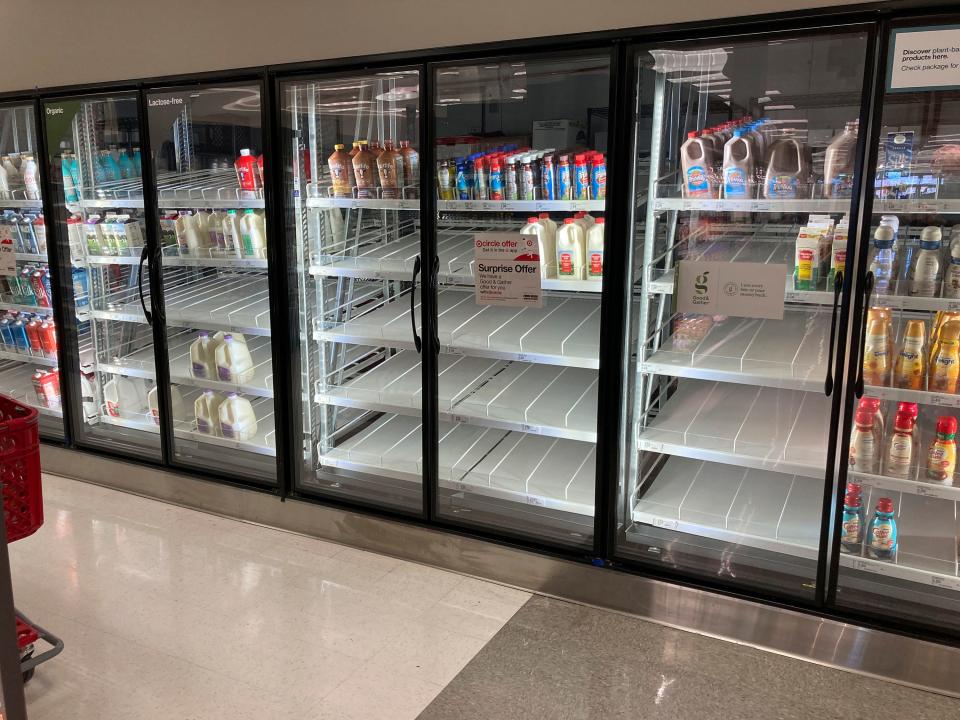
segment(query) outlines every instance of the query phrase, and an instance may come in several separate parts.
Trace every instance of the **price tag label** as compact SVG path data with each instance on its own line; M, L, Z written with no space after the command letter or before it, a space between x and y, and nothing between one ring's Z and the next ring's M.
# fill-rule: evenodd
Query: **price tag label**
M647 451L657 453L663 453L663 442L650 441L641 439L640 444L641 449Z
M947 303L947 309L951 311L955 311L960 310L960 300L955 300Z
M654 518L653 523L655 527L671 530L677 530L679 526L679 521L677 520L662 518Z
M940 498L944 497L943 489L922 484L918 484L916 487L916 494L923 496L936 498Z
M767 211L773 208L771 202L757 202L754 206L756 211Z
M469 423L469 417L457 414L452 414L450 417L452 423Z
M535 425L525 424L520 424L520 430L525 433L536 434L540 434L543 429Z
M463 355L464 353L462 349L456 346L450 345L441 346L441 353L451 355Z
M955 578L934 575L930 577L930 584L935 587L939 587L953 589L960 589L960 578Z
M860 559L854 559L851 563L852 569L860 571L869 571L874 570L869 563L864 560Z
M786 302L802 302L803 298L803 294L801 292L793 291L787 291L784 298Z
M931 403L937 405L947 407L960 407L960 396L956 396L940 394L933 394L931 397Z
M542 497L533 495L527 495L526 500L527 504L533 505L541 507L546 507L546 499Z
M932 202L920 202L917 206L918 210L925 212L936 212L940 210L940 203Z
M516 360L525 362L529 361L529 356L525 353L517 353L516 356Z

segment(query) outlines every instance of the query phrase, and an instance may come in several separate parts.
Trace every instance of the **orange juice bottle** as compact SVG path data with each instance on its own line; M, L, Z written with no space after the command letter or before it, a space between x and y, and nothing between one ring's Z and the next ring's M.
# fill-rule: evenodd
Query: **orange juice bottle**
M917 390L926 390L926 377L927 359L924 347L925 325L923 320L910 320L908 322L902 347L895 361L893 380L893 385L898 388Z
M938 348L930 368L928 387L930 391L951 394L956 394L960 369L960 355L958 355L958 346L960 346L960 321L952 320L942 326L939 335Z
M889 349L888 328L885 319L881 317L875 317L869 324L865 341L863 360L863 377L865 385L884 386L888 385L891 366Z

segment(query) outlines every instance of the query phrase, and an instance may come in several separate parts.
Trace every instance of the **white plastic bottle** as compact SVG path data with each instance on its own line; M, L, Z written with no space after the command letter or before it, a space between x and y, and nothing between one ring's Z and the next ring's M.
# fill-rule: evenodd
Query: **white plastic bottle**
M199 379L216 379L215 366L213 362L212 343L208 332L204 331L200 331L197 339L190 345L190 357L191 361L190 372L192 377Z
M249 382L253 377L255 369L250 352L245 342L236 341L231 334L225 334L223 343L217 346L215 353L217 375L218 379L225 382L244 383Z
M713 146L709 138L699 137L697 131L688 132L688 138L680 148L681 160L683 171L682 187L684 197L693 198L709 198L716 197L716 189L713 177Z
M240 223L242 243L242 253L244 257L266 259L266 230L263 216L252 209L247 209L241 219Z
M590 280L601 280L603 273L605 219L601 216L588 231L586 235L586 255L585 270L586 278Z
M574 218L565 218L564 223L560 228L557 235L557 275L558 279L579 280L583 278L583 272L585 252L585 240L582 228L577 224Z
M874 240L868 269L874 273L876 295L896 294L895 256L893 246L894 232L892 227L888 225L879 225L874 232Z
M32 155L25 155L23 161L21 168L23 181L24 181L26 198L32 200L36 200L40 198L40 182L38 166Z
M556 278L556 247L557 225L553 220L551 220L548 213L540 213L538 220L539 224L544 228L544 243L545 251L542 257L542 262L544 266L545 277L552 278Z
M939 227L932 226L923 228L920 239L920 251L914 255L910 270L908 292L910 296L931 298L936 296L939 288L940 272L940 258L941 232Z
M175 422L182 421L184 416L183 400L181 394L176 386L171 386L170 389L172 415ZM155 425L160 426L160 418L158 398L158 387L153 387L148 394L148 404L151 416Z
M224 213L214 209L209 215L207 221L207 231L209 239L209 246L221 252L225 248L223 230L223 225L225 217Z
M522 227L520 231L522 235L536 235L538 244L538 252L540 257L542 278L552 277L549 272L550 265L550 259L555 256L555 248L551 248L549 244L548 233L545 227L540 223L538 218L534 217L529 217L526 224Z
M197 432L217 436L221 435L219 410L225 399L220 395L207 388L195 401L194 408Z
M240 218L235 209L229 209L224 217L223 224L224 248L227 254L236 257L241 257L242 245L242 235L240 223Z
M196 216L189 213L181 213L177 218L175 225L179 248L181 255L202 256L206 245L201 231L198 225Z
M147 410L147 393L142 380L120 376L111 380L104 385L103 393L107 412L109 416L131 419L135 419L146 414Z
M848 197L852 191L854 163L856 149L858 128L858 121L846 122L843 132L834 139L826 149L824 163L824 184L823 189L824 197Z
M226 399L219 407L219 415L221 435L225 438L230 438L241 441L248 441L256 434L258 425L255 413L249 400L234 393L229 393Z
M753 140L748 138L740 128L733 132L733 136L724 146L723 152L722 185L723 197L729 199L749 199L754 197L755 164L756 160L754 154L756 148Z
M22 180L19 172L9 156L3 156L0 163L6 172L9 190L17 190L22 184Z
M947 265L943 286L943 297L951 299L960 299L960 225L956 225L951 232L950 255L948 267Z

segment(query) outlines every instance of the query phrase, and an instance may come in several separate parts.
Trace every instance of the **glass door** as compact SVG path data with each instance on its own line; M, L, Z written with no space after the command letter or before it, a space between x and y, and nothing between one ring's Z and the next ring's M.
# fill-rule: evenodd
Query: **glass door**
M957 343L960 333L960 82L951 65L960 62L960 26L928 27L928 21L895 29L888 39L888 68L878 130L871 139L877 157L873 212L860 244L870 288L863 321L858 369L863 379L854 397L846 481L838 490L839 562L835 602L840 605L960 632L960 579L958 568L960 478L955 468L957 419L960 415Z
M597 394L606 197L606 165L610 62L608 51L559 56L526 57L439 66L434 72L436 87L434 103L437 195L439 452L438 514L447 520L576 547L592 547L595 490Z
M630 398L621 483L619 554L630 559L711 580L807 598L815 593L826 483L833 474L827 457L840 400L832 393L835 337L844 268L868 37L864 30L845 28L813 35L784 35L665 45L636 52L635 232L632 241L632 288L629 381Z
M37 126L33 104L0 106L0 266L0 392L38 409L41 435L62 440L64 433L58 361L57 328L53 317L55 274L49 262L46 223L43 212L41 169L38 164Z
M147 117L156 185L162 274L166 363L170 379L169 393L174 435L172 457L176 462L272 483L276 481L276 427L267 267L267 221L263 187L265 174L260 87L258 83L228 85L200 85L147 92ZM152 348L144 348L140 354L152 363Z
M64 298L71 317L76 314L76 326L61 328L59 336L79 369L79 381L70 384L75 396L77 442L154 459L161 458L161 446L152 331L144 313L150 302L139 137L138 96L134 93L50 100L43 105L52 184L56 189L58 236L69 256L73 282L60 282L68 291Z
M302 398L302 470L298 482L301 489L418 513L422 510L423 437L421 428L422 378L420 355L420 294L416 286L420 269L420 179L419 154L420 70L411 67L282 82L286 196L290 211L287 222L291 264L290 286L296 287L301 352L298 377Z

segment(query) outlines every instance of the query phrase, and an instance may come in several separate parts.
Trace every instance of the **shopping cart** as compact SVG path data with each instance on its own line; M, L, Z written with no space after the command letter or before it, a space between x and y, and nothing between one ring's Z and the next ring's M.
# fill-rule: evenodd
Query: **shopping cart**
M0 394L0 481L2 485L4 514L6 526L6 540L10 543L33 534L43 523L39 445L38 414L37 410ZM64 646L61 640L16 611L16 628L24 683L31 678L36 666L52 658L61 652ZM43 641L49 648L37 654L37 641Z

